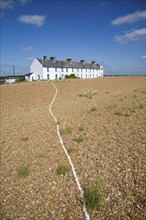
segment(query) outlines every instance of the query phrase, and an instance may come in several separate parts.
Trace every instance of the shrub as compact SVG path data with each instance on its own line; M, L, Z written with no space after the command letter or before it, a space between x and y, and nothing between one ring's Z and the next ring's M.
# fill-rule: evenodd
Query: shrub
M65 75L65 79L76 79L78 78L74 75L76 74L71 74L69 75Z

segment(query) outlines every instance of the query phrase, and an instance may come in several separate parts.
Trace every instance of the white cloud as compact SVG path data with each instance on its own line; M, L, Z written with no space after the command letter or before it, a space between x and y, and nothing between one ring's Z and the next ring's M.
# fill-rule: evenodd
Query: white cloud
M142 56L141 58L145 60L146 60L146 56Z
M14 8L17 4L21 4L19 5L24 6L32 1L33 0L16 0L18 1L14 0L0 0L0 11L1 9L0 13L0 17L3 17L5 15L5 11L14 9Z
M146 35L146 28L141 28L143 29L139 29L128 31L123 35L118 35L114 37L115 41L122 43L127 43L129 41L137 41L144 38Z
M32 57L27 57L26 60L31 61L35 59Z
M14 1L12 0L1 0L0 3L0 9L3 10L9 9L13 9L14 5Z
M17 20L21 23L31 24L35 25L39 27L43 25L45 21L46 17L45 15L23 15L17 18Z
M30 0L19 0L20 5L24 6L32 1Z
M19 47L23 50L21 51L27 52L28 51L32 51L36 49L31 46L28 47Z
M132 14L130 14L123 16L119 17L112 21L112 25L120 25L124 24L133 23L137 21L146 19L146 10L144 11L137 11Z

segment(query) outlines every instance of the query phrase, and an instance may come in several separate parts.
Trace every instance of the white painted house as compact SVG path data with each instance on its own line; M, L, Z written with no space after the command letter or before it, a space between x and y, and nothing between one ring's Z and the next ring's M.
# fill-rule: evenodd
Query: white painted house
M25 75L25 79L29 81L38 80L51 80L64 79L66 75L70 75L73 74L78 78L92 78L103 77L103 67L95 62L96 61L91 61L91 63L85 63L85 61L84 60L80 60L80 62L73 62L71 58L69 58L65 61L60 61L55 59L57 58L51 56L49 60L45 55L42 59L36 58L33 61L30 67L30 73L29 73Z

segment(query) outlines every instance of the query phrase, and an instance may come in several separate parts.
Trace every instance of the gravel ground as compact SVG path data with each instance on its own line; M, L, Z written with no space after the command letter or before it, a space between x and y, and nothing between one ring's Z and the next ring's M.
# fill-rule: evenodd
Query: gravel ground
M145 136L145 77L106 77L108 78L55 81L54 83L58 90L58 94L54 104L52 110L58 120L61 130L67 127L72 128L72 132L68 134L61 133L66 149L73 149L70 155L77 172L82 188L84 189L89 186L98 186L103 195L104 205L98 210L89 210L91 220L105 219L122 220L142 220L146 219L145 204L145 145L146 141ZM56 126L52 117L49 112L49 106L54 96L55 90L49 81L42 82L25 83L8 85L1 85L1 197L1 215L0 219L10 219L27 220L31 219L48 220L82 220L84 219L80 197L71 169L65 176L57 174L56 170L61 165L69 165L68 161L60 145L56 132ZM18 168L25 163L29 168L29 175L25 178L18 178ZM85 97L85 90L90 90L94 95L90 97ZM79 144L74 140L81 135L83 139Z

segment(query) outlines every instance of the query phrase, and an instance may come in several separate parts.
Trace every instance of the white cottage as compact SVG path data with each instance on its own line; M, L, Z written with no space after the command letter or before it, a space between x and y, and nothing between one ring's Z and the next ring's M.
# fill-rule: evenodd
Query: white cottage
M65 61L60 61L55 59L57 58L51 56L49 60L45 55L42 59L36 58L35 58L30 67L30 73L29 73L25 75L25 79L29 81L38 80L51 80L64 79L66 75L70 75L73 74L78 78L92 78L103 77L103 67L95 62L96 61L91 61L91 63L85 63L85 60L80 60L80 62L73 62L71 58L69 58Z

